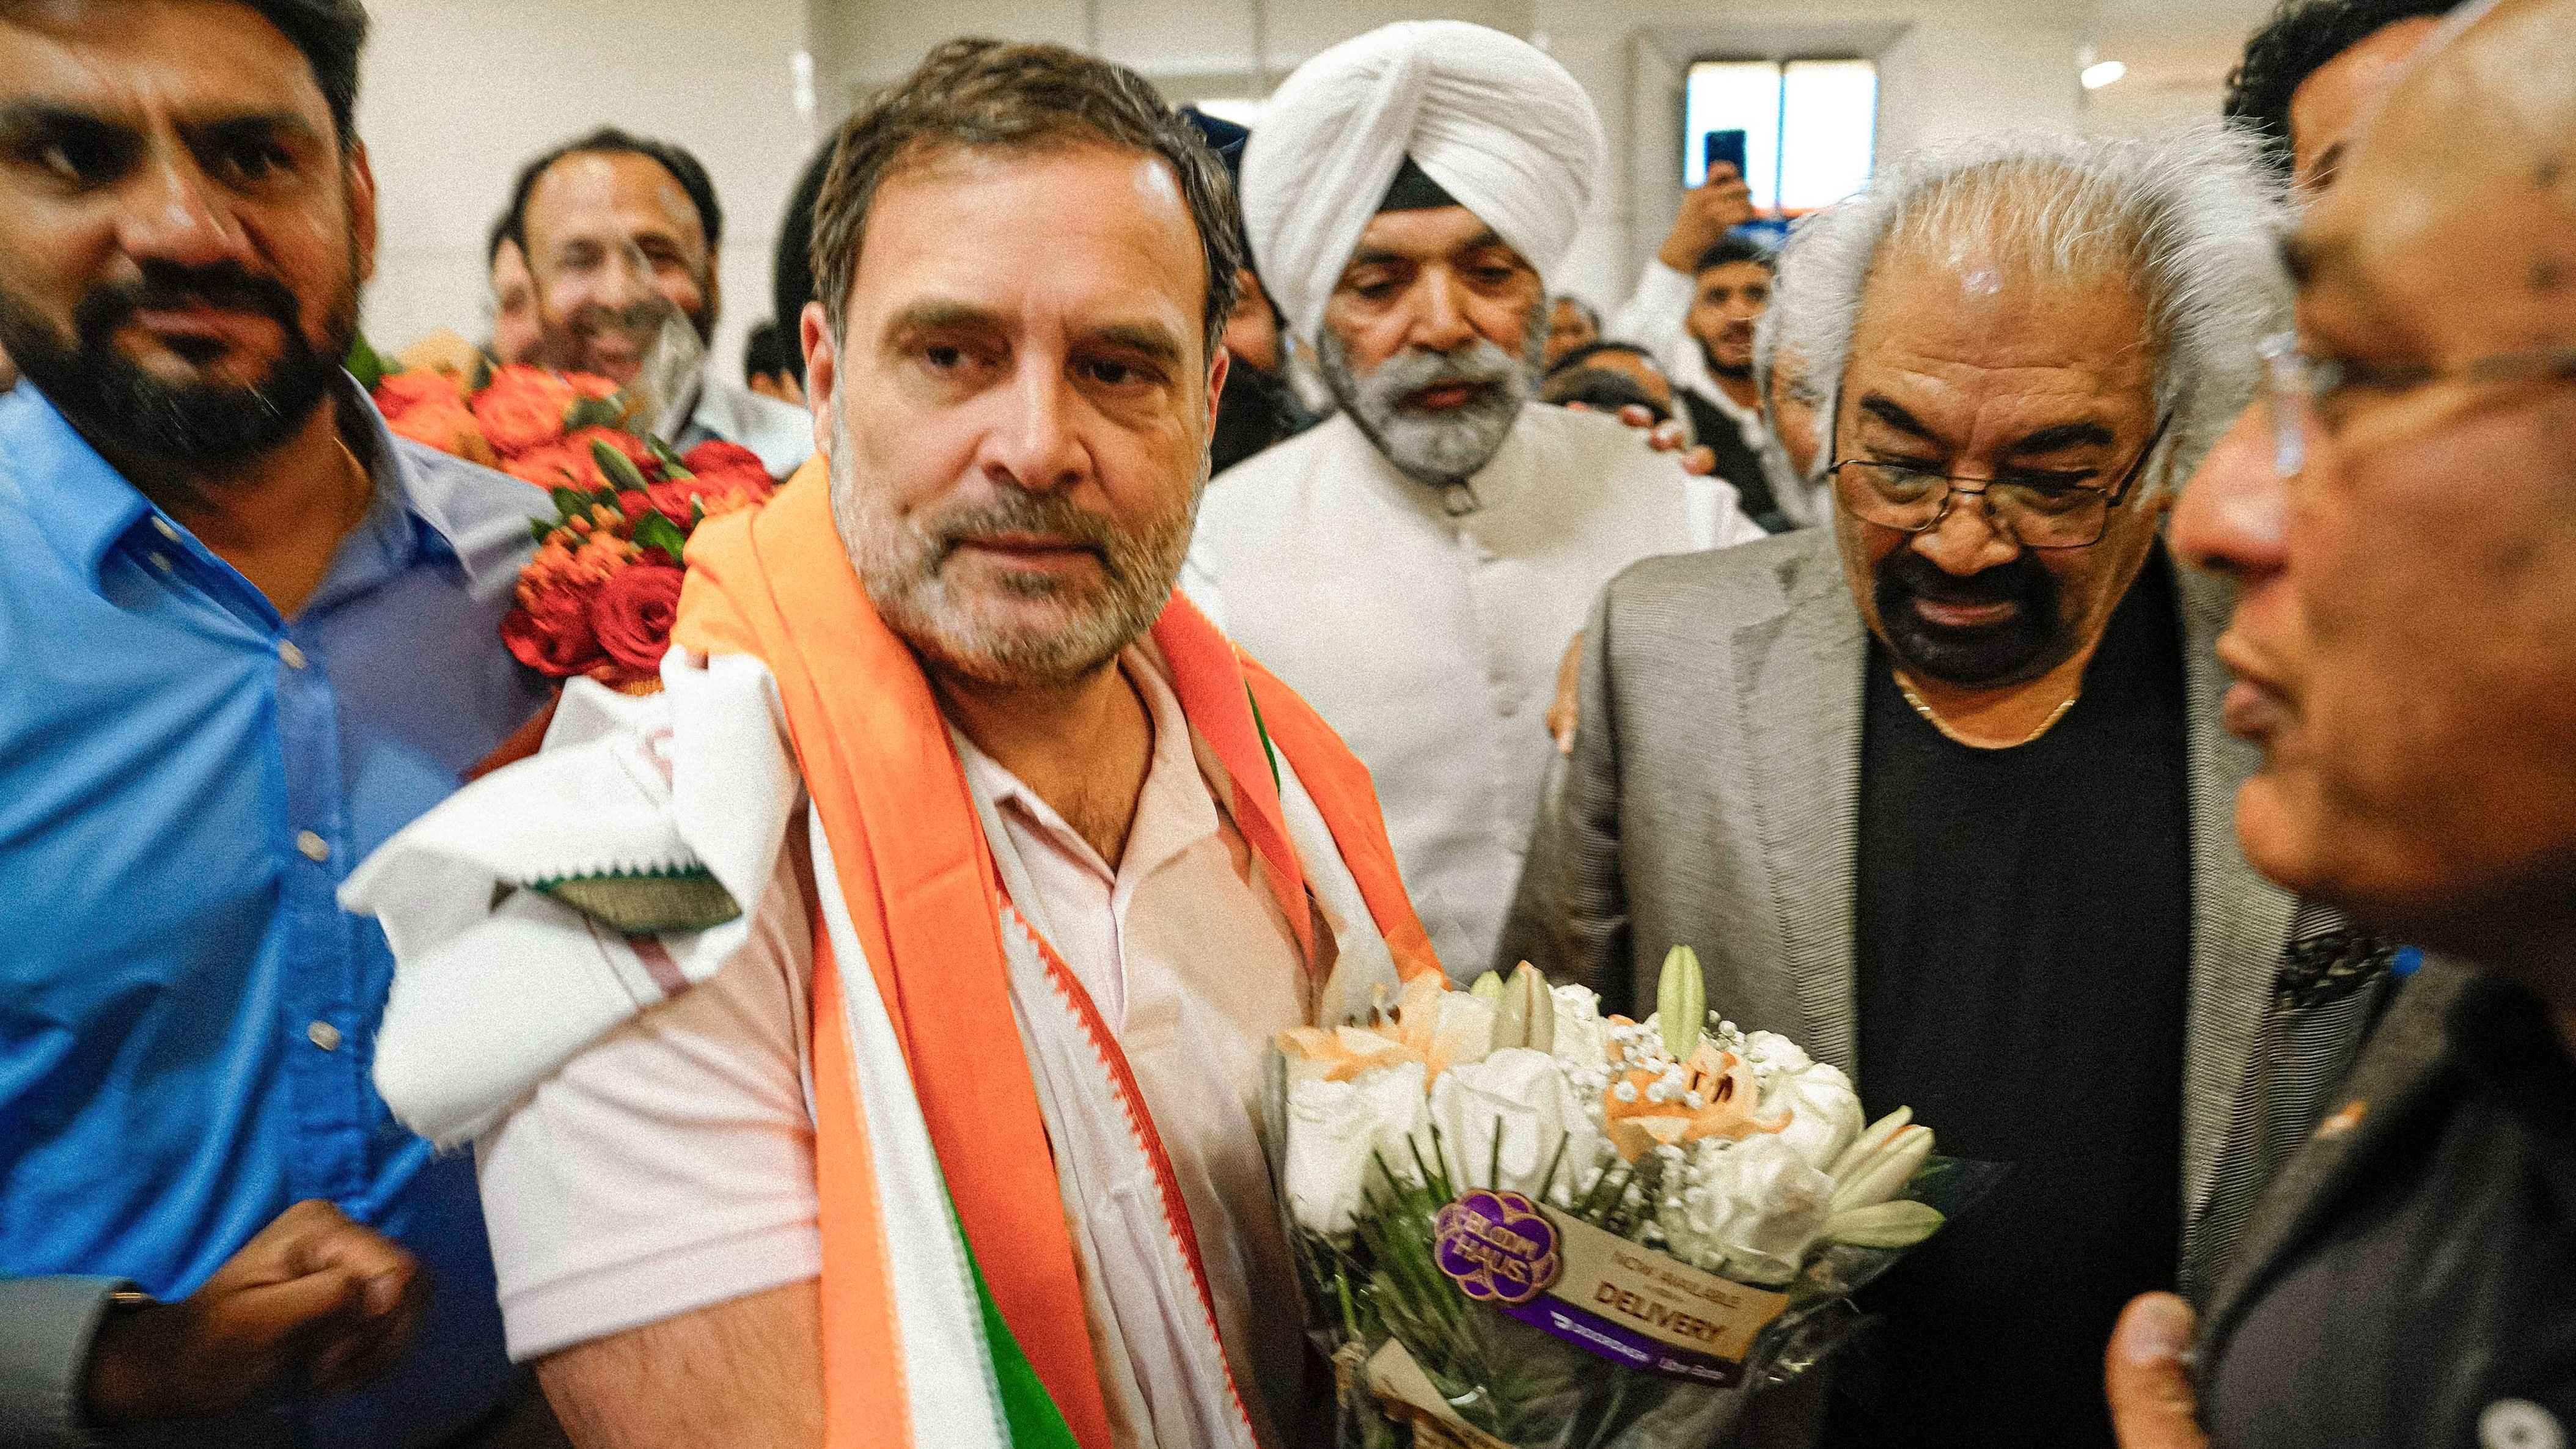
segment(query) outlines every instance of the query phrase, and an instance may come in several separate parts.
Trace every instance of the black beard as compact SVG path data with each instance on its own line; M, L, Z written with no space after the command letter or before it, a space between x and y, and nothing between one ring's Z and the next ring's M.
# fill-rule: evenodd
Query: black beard
M1712 375L1734 381L1751 381L1752 368L1749 362L1741 366L1729 366L1718 361L1705 342L1699 344L1705 369Z
M156 259L142 262L137 283L97 286L76 305L68 341L11 295L0 293L0 342L25 376L87 438L104 451L136 454L192 470L238 464L272 450L307 423L338 377L355 334L357 302L354 282L335 298L320 348L306 338L300 303L282 282L231 263L192 268ZM113 336L141 309L211 304L268 318L281 329L281 354L263 377L251 384L172 384L159 379L116 348ZM219 354L181 345L172 348L193 363L212 363Z
M1905 664L1932 678L1960 685L2000 685L2034 678L2071 656L2074 641L2060 616L2057 580L2031 552L2022 552L2006 563L1965 577L1948 574L1908 546L1888 556L1875 571L1874 598L1888 646ZM2020 606L2009 620L1990 626L1959 628L1932 624L1914 608L1915 600L1926 597L1953 604L2015 603Z

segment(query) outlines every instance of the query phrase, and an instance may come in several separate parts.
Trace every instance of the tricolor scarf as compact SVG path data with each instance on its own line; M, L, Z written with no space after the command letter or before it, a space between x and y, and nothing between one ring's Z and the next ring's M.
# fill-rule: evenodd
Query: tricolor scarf
M693 538L674 642L700 655L753 655L775 676L799 769L824 835L831 879L816 892L847 905L847 919L817 920L813 1011L827 1446L911 1444L898 1280L862 1093L865 1066L852 1051L881 1000L987 1302L992 1362L1015 1441L1069 1436L1084 1449L1111 1449L1110 1419L1094 1364L1082 1285L1028 1060L996 1043L1017 1043L1004 934L1009 907L960 761L919 661L876 615L837 537L822 470L811 469L757 512L711 520ZM1232 778L1231 817L1276 893L1305 960L1315 960L1311 907L1268 748L1274 746L1311 799L1403 977L1439 969L1427 937L1408 903L1366 770L1298 696L1245 657L1178 595L1152 630L1185 715ZM856 1013L828 943L840 925L864 954L873 988ZM1012 1398L1022 1361L1044 1393L1037 1403Z

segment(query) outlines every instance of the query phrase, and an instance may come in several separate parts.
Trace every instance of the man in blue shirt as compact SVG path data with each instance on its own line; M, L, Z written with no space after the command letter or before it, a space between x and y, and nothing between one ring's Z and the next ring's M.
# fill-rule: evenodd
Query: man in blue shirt
M392 1121L369 1083L374 1034L393 964L379 931L334 904L344 873L436 800L542 704L542 684L508 657L496 634L540 499L517 482L396 440L342 370L375 240L372 177L350 127L366 14L357 0L61 0L0 7L0 343L26 377L0 404L0 1280L0 1388L0 1442L67 1441L125 1418L227 1406L228 1415L150 1431L150 1443L411 1446L471 1442L512 1391L470 1160L438 1158ZM165 1389L215 1353L240 1369L194 1397L113 1394L139 1344ZM418 1340L364 1393L329 1395L343 1370L384 1355L416 1315ZM318 1272L344 1275L298 1297L281 1290ZM277 1250L277 1233L337 1248ZM127 1283L149 1299L129 1308L110 1300Z

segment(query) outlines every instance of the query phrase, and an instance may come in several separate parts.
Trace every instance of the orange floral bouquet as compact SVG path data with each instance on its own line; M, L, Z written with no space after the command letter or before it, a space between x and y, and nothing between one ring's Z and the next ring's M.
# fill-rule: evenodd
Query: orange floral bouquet
M540 487L598 487L603 481L592 466L589 443L604 438L625 452L635 405L633 399L608 379L585 373L560 373L513 363L482 373L479 386L460 373L426 369L389 373L376 382L372 396L394 434L508 473Z
M521 662L550 677L586 676L630 694L656 691L683 579L682 556L687 536L707 517L754 506L768 498L774 484L756 454L735 444L709 440L679 455L657 440L648 442L600 428L580 460L582 480L551 488L557 516L532 522L538 550L517 581L516 606L500 625L505 644Z

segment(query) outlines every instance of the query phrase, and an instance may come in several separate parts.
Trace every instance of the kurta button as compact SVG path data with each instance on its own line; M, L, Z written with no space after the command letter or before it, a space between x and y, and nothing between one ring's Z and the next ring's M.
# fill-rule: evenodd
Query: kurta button
M318 863L328 859L330 852L329 844L316 833L310 830L298 832L296 843L298 850L309 859Z
M282 662L291 669L301 670L306 667L308 660L304 652L293 641L282 641L278 647L278 654Z
M176 542L179 537L178 531L167 519L156 515L151 520L153 528L164 538Z
M341 1033L327 1021L316 1020L309 1025L306 1034L313 1045L326 1052L335 1051L342 1039Z

